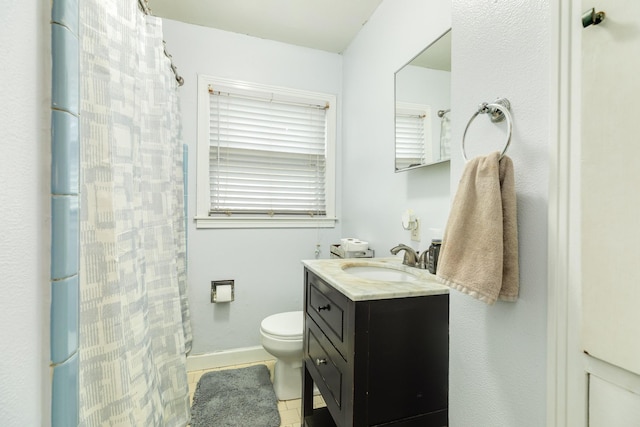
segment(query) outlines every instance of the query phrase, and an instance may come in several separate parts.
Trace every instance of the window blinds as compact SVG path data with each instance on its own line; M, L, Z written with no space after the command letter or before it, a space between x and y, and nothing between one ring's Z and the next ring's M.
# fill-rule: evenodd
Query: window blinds
M313 216L326 214L325 191L326 149L326 107L324 102L315 103L303 100L246 90L234 93L217 90L210 86L210 145L209 173L210 179L210 216L240 214L244 216L305 215Z
M396 107L396 126L396 169L402 169L422 164L430 160L426 158L428 154L425 149L427 136L425 131L425 127L428 111L424 110L416 110Z

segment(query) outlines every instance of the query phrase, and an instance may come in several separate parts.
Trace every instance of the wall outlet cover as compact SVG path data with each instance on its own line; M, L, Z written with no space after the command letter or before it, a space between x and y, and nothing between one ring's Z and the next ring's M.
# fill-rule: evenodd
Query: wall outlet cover
M411 229L411 240L417 242L421 241L420 240L420 222L416 217L415 222L415 227Z

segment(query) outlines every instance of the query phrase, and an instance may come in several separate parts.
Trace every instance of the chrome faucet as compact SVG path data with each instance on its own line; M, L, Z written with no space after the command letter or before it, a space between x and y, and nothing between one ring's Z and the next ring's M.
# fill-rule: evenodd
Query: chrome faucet
M398 254L399 252L403 250L405 251L403 260L403 264L408 266L415 267L418 261L418 256L417 252L410 247L404 244L399 244L391 249L390 252L394 255Z

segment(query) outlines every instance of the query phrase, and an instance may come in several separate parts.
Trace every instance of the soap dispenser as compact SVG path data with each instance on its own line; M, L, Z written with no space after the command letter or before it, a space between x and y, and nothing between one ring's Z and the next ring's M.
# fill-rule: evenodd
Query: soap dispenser
M428 257L427 268L430 273L435 274L437 269L437 264L442 241L441 239L432 239L431 244L428 249Z

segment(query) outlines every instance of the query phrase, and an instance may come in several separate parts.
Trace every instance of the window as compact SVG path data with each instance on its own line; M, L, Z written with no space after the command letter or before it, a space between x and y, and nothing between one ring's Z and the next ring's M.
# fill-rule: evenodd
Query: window
M333 227L335 221L334 180L336 117L335 96L331 95L247 83L204 76L198 76L198 105L197 226L203 228Z
M395 119L396 127L396 170L403 169L432 162L434 157L431 148L431 110L429 106L425 105L398 102L396 105L396 115Z

